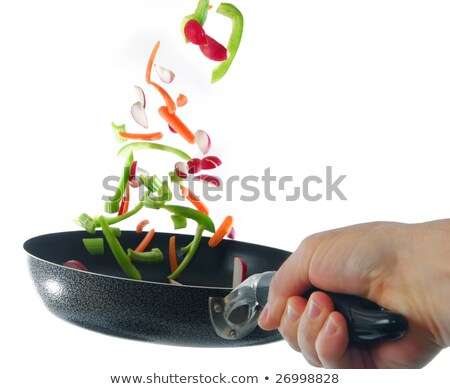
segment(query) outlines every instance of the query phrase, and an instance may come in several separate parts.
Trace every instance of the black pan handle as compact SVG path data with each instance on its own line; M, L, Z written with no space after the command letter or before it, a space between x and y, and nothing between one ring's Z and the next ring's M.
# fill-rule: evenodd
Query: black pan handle
M351 343L370 343L379 341L396 339L402 337L406 332L409 324L403 315L386 309L367 299L355 296L343 294L325 292L332 300L334 305L334 309L342 314L346 320L349 334L349 339ZM308 297L315 291L319 291L319 289L310 289L303 297Z
M408 328L408 321L403 315L383 308L371 301L360 297L323 291L332 299L334 305L334 309L342 314L346 320L349 334L349 341L352 343L369 343L400 338L405 334ZM257 293L258 302L262 307L266 304L271 277L262 277L258 284ZM322 291L319 289L313 288L302 296L308 298L314 291Z

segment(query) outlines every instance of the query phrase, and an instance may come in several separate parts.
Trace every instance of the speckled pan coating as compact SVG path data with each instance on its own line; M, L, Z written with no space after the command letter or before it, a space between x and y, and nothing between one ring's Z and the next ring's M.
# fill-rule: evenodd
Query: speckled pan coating
M267 343L279 340L281 335L276 331L266 332L256 328L248 337L233 341L224 340L215 334L209 318L208 297L223 297L229 293L232 276L233 259L237 254L246 260L249 275L260 272L277 269L290 253L285 251L236 241L223 241L216 249L207 247L207 238L203 239L200 249L179 281L187 284L200 286L178 286L167 284L165 276L170 272L167 259L163 264L139 265L143 278L151 281L135 281L124 278L115 260L107 248L104 256L88 256L82 243L82 237L93 237L81 231L42 235L29 240L23 245L27 253L30 272L38 293L49 310L62 319L91 330L126 338L179 346L226 347L247 346ZM142 237L131 231L123 231L120 239L123 247L135 247ZM174 234L157 233L151 247L161 247L166 257L169 238ZM71 258L81 260L91 272L84 272L64 267L60 265ZM191 236L177 234L177 247L181 247L191 240Z

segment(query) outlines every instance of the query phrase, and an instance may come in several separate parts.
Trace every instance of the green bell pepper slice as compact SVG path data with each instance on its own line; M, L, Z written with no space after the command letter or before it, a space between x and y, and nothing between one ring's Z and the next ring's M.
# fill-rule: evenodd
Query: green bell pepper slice
M131 262L129 258L123 249L120 243L115 235L109 226L108 222L106 220L103 216L99 216L99 223L104 235L115 258L122 269L129 278L137 280L142 280L141 274L135 266Z
M184 258L175 271L170 274L167 278L173 280L179 277L183 271L188 265L195 254L201 242L202 235L205 228L202 224L198 224L195 235L192 241L189 246L189 250Z
M131 152L146 149L152 149L159 150L172 153L182 158L183 159L188 161L192 159L189 155L178 149L173 147L162 144L149 142L134 142L126 145L119 150L118 156L127 155Z
M187 221L185 217L180 215L172 214L171 217L174 225L174 229L176 230L186 228L187 224Z
M164 256L162 252L159 248L154 248L150 251L142 252L137 252L131 249L127 249L128 257L132 260L134 260L139 262L148 263L156 263L161 262L164 260Z
M227 46L229 56L227 60L221 62L217 67L213 69L211 83L214 83L221 79L227 72L233 61L239 48L243 32L244 24L243 16L241 12L233 5L229 3L221 3L217 9L216 12L231 19L232 23L232 29Z
M104 203L104 211L111 214L119 211L120 202L125 191L126 185L128 181L130 172L131 165L133 164L134 158L133 153L131 150L125 153L126 156L122 174L119 183L118 187L116 190L114 195L109 197L109 200Z
M215 232L215 227L213 222L209 216L202 212L191 208L177 205L163 205L160 207L176 215L182 216L186 218L194 220L206 230L213 233Z

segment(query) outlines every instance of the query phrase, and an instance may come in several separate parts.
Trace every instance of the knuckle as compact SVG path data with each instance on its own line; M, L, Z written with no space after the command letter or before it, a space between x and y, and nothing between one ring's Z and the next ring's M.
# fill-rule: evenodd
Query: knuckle
M307 350L311 350L315 348L316 336L314 332L310 330L310 323L309 325L310 320L304 315L303 315L298 328L297 335L298 342L301 348Z
M314 250L323 239L325 232L319 232L310 235L303 239L301 243L300 242L299 250L300 252L304 252L306 253L311 251Z
M279 331L281 335L291 348L298 352L302 351L301 350L296 338L296 329L295 329L288 325L283 321L280 327L279 326Z
M300 324L297 335L298 343L299 343L301 348L304 349L310 349L314 348L315 342L315 338L313 333L307 330L307 324L306 326L303 320L302 324Z
M282 277L281 277L279 272L276 272L271 281L270 284L269 289L271 298L273 296L274 296L278 295L280 291L282 291L284 286L282 281Z

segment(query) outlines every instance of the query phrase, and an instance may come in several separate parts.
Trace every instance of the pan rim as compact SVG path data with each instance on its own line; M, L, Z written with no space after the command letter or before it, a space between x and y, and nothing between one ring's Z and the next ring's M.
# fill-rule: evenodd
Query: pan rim
M135 282L142 284L153 284L163 286L183 288L207 289L216 290L232 291L233 287L196 285L188 284L182 284L180 285L156 281L144 280L136 280L129 278L105 274L89 271L85 271L77 269L66 267L60 264L42 258L30 252L26 246L35 239L41 238L52 235L76 233L81 234L86 231L82 230L69 230L65 231L61 231L43 234L32 237L26 240L23 244L23 248L29 258L34 259L55 267L64 269L64 271L69 270L91 275L97 277L102 277L110 279L115 279L123 281ZM161 235L173 235L189 237L193 237L193 235L176 233L166 232L160 232L155 233ZM266 247L255 243L245 242L235 240L231 241L233 242L248 245L263 247ZM132 230L123 230L122 233L132 233ZM287 252L289 251L270 247L273 249Z
M115 279L123 281L135 282L141 284L154 284L162 286L185 288L208 289L223 290L227 290L231 291L233 289L230 287L221 287L205 286L197 285L177 284L165 283L156 281L144 280L138 280L116 276L93 272L91 271L85 271L73 268L68 267L40 258L35 255L30 253L26 249L25 251L29 258L43 262L49 265L54 266L60 268L64 270L73 271L98 277L102 278Z

